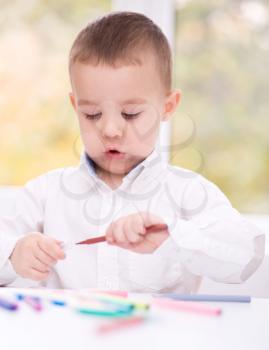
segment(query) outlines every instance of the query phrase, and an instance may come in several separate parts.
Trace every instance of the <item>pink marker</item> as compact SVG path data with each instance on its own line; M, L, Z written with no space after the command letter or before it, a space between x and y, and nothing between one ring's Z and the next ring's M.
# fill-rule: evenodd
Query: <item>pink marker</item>
M129 318L123 319L119 319L115 321L107 323L101 325L97 328L97 332L100 334L108 333L115 330L119 330L124 328L128 328L128 327L140 324L145 321L145 318L137 316L134 316Z
M43 310L43 309L40 299L36 297L26 296L25 296L23 300L23 301L33 309L38 312Z
M194 313L202 314L210 316L218 316L221 314L222 310L219 308L214 307L206 306L200 303L196 303L190 302L179 301L163 298L154 298L151 304L161 307L177 311L189 312Z
M93 291L94 293L103 294L114 296L123 297L121 298L126 298L128 297L128 293L127 291L111 290L96 290L94 289Z

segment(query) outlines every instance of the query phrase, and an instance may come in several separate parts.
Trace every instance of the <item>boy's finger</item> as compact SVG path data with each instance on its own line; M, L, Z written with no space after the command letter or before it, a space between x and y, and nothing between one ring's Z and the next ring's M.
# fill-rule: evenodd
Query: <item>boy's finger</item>
M140 236L139 232L140 231L136 229L130 220L127 220L124 225L124 233L127 239L130 243L137 243L142 241L144 239Z
M52 253L54 252L50 250L52 249L49 249L44 242L42 243L38 242L38 246L40 250L44 252L44 254L48 255L52 260L57 260L55 261L59 260L57 258L57 256L54 256L56 255Z
M65 254L63 250L56 241L45 238L39 241L39 247L54 260L64 259L65 258Z
M42 281L47 279L49 274L50 273L46 273L40 272L37 270L33 268L30 269L30 274L29 278L36 281Z
M41 261L36 258L35 257L31 264L31 267L38 271L42 273L48 273L49 271L49 270L48 266L42 263Z
M116 243L122 244L127 243L127 239L124 233L123 228L123 222L124 221L120 220L113 225L113 229L112 236L114 239Z
M146 234L145 221L143 213L139 212L136 214L134 214L131 221L132 223L133 230L137 231L141 234Z
M141 212L140 214L139 212L141 219L142 217L143 222L145 227L147 227L158 224L163 224L164 222L158 216L145 212Z
M46 253L40 248L35 252L35 257L40 261L43 263L48 266L51 266L57 262L56 260L51 257L51 256Z
M146 229L144 225L143 221L132 221L132 228L133 230L141 235L145 235L146 233Z
M113 228L113 223L111 223L108 227L105 234L106 236L106 238L107 242L112 244L113 243L114 243L113 235L112 226Z

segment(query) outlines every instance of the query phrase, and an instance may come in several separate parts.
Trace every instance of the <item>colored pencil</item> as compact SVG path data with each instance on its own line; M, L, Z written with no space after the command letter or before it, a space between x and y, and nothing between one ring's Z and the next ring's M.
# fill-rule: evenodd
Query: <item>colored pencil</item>
M84 244L89 245L98 243L107 241L106 240L106 236L99 236L101 237L96 237L84 240L76 243L76 245L80 245ZM168 226L165 224L155 224L157 225L152 225L147 228L146 229L146 233L153 233L168 229Z

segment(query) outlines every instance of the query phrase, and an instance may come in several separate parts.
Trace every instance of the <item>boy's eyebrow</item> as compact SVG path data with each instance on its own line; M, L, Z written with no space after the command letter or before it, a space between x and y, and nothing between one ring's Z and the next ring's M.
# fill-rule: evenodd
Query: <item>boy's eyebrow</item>
M79 99L78 101L78 105L95 105L98 104L93 101L84 99Z
M146 101L146 99L140 98L132 98L134 99L130 99L123 101L122 100L122 104L126 104L145 103ZM78 101L78 105L97 105L98 103L94 101L90 100L83 99L79 99Z
M141 103L145 103L146 101L146 99L140 98L132 98L134 99L129 99L122 102L122 104L130 104Z

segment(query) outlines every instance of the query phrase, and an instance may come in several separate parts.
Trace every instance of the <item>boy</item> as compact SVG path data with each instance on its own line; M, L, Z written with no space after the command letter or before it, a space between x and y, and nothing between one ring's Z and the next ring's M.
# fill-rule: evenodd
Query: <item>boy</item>
M169 119L180 101L180 92L171 88L171 52L165 36L151 20L141 14L126 12L110 14L89 25L79 33L71 49L69 67L72 89L70 99L78 118L81 135L85 150L79 166L54 170L27 183L18 199L14 216L0 220L1 245L0 258L0 283L7 285L16 280L18 276L40 282L43 286L59 288L86 288L123 289L132 291L155 292L177 291L183 293L196 292L203 275L215 280L230 283L239 283L247 279L257 268L262 260L264 252L264 235L255 227L241 218L239 214L215 185L196 173L164 163L156 146L160 123ZM75 246L63 252L62 242L74 242L105 234L107 242L90 246ZM166 223L168 228L156 233L145 233L148 226Z

